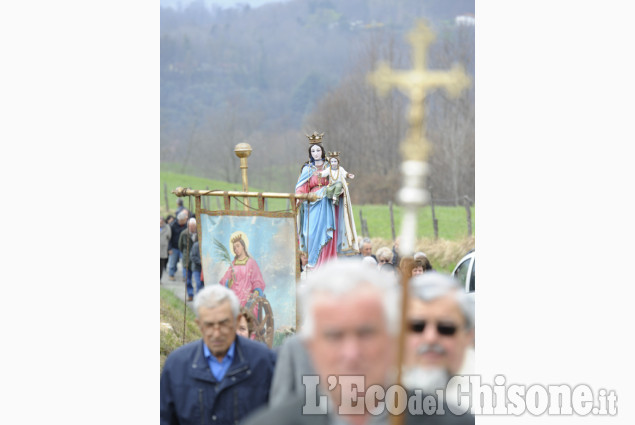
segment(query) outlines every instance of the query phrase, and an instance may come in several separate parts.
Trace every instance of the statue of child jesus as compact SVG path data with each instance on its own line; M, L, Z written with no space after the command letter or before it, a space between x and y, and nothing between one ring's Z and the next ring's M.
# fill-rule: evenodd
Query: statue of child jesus
M339 163L339 152L329 152L329 159L330 167L321 172L320 173L320 177L329 177L329 183L326 192L326 198L332 198L334 206L339 204L339 198L347 184L346 182L346 178L354 179L354 175L347 172Z

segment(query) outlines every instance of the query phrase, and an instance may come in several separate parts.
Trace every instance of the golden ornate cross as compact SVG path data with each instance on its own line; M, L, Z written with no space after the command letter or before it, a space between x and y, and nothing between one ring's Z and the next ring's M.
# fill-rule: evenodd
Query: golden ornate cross
M411 255L414 251L415 239L417 231L417 208L426 204L428 194L423 184L427 169L426 160L428 156L429 144L425 137L424 114L423 102L427 91L432 88L442 87L452 96L457 96L471 81L460 66L455 66L449 71L434 71L426 69L425 58L429 44L434 40L434 33L420 20L413 31L409 33L408 39L413 51L413 69L404 71L393 71L387 63L380 63L375 72L369 74L367 78L370 83L376 86L379 95L385 95L395 86L411 99L408 118L409 128L405 138L400 147L403 159L402 168L404 183L397 196L403 207L402 224L399 249L402 258ZM402 367L404 355L406 314L410 276L403 275L402 283L401 329L398 342L397 363L397 384L402 383ZM402 425L406 417L402 414L391 416L392 425Z
M426 54L429 46L435 37L431 30L427 27L423 21L418 21L416 27L408 34L407 38L412 47L413 55L413 69L403 71L394 71L384 62L380 63L377 69L367 77L369 83L376 86L379 96L385 96L394 86L410 98L411 102L408 119L409 127L406 137L400 148L404 160L425 161L428 155L429 145L425 137L424 114L423 103L427 90L439 87L444 88L453 98L471 83L461 66L456 65L449 71L435 71L426 69Z

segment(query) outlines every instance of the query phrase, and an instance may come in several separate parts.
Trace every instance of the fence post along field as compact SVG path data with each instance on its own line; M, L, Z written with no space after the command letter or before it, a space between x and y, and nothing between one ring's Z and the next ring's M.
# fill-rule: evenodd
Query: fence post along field
M466 216L468 232L468 236L472 236L472 232L471 211L471 202L470 198L466 195L464 197L464 204L466 212Z
M169 204L168 192L168 188L167 183L164 183L164 194L165 200L166 210L169 214L170 211Z
M437 241L439 236L438 231L438 222L436 218L435 211L434 198L431 186L429 190L430 192L430 202L432 219L434 232L434 239Z
M396 239L393 210L393 205L392 201L390 201L388 202L390 214L390 221L391 229L392 241L394 242Z

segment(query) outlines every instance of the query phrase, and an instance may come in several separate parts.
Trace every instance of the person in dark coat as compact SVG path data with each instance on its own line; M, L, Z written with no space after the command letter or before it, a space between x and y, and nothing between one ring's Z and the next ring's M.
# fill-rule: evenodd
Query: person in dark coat
M202 290L204 286L202 279L202 267L200 253L199 245L199 241L197 239L192 246L191 251L189 255L189 263L188 267L190 267L192 271L192 277L196 285L196 293Z
M177 215L177 219L172 222L171 227L171 237L168 246L168 253L169 257L168 262L168 271L170 280L174 280L178 262L181 257L181 253L178 246L180 234L187 227L188 213L186 209ZM183 277L185 281L185 269L183 268Z
M183 200L182 198L178 198L177 201L177 208L175 214L175 215L179 216L178 215L181 211L185 210Z
M182 346L171 353L166 360L160 379L160 425L195 424L237 424L253 411L267 403L276 357L275 353L264 344L236 335L239 310L239 300L231 290L220 285L210 285L197 294L194 303L197 325L202 333L202 339Z
M168 259L168 248L169 242L171 238L171 226L168 225L162 217L160 217L160 279L162 278L162 274L167 265Z
M188 297L188 301L192 301L194 293L192 283L193 269L193 265L191 261L191 254L193 251L193 246L197 241L197 227L195 218L190 218L187 223L187 228L180 233L178 247L182 255L182 265L184 272ZM200 288L200 256L199 258L199 263L197 287L197 292Z

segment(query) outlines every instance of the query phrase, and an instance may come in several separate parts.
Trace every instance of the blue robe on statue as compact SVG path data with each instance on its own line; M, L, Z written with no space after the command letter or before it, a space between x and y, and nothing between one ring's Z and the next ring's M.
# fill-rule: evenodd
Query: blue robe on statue
M335 249L324 249L332 239L335 228L335 209L331 200L325 197L326 187L328 183L328 178L322 178L314 174L316 170L328 169L328 166L316 168L312 160L311 164L304 164L296 186L295 193L315 193L319 199L314 202L303 201L299 208L297 226L300 250L308 253L308 266L313 267L336 255Z

